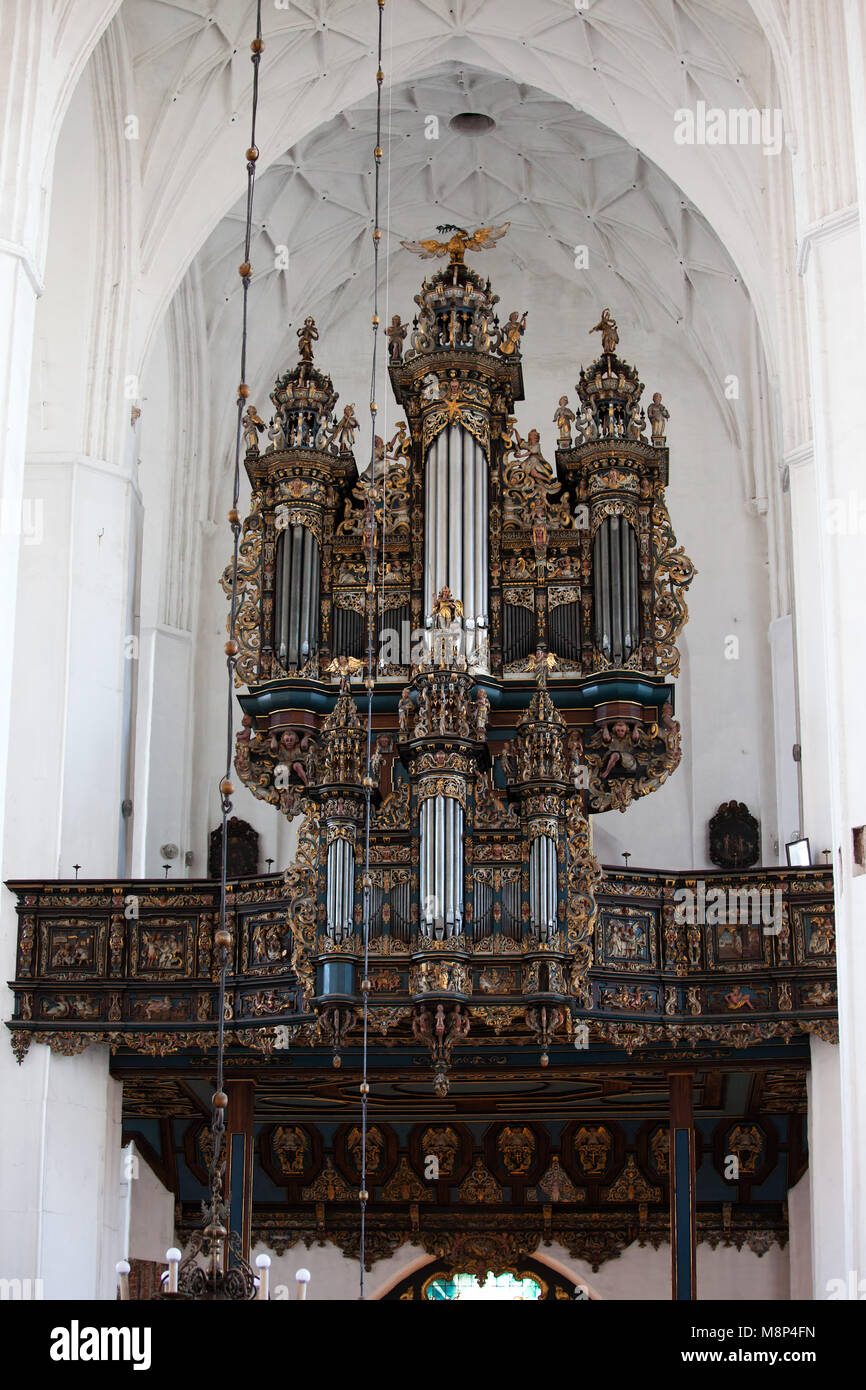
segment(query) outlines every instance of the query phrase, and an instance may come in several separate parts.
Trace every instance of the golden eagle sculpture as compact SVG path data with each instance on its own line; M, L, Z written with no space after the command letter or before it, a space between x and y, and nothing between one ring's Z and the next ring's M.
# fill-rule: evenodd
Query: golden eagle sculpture
M498 226L481 228L470 234L467 230L448 224L438 226L437 231L441 233L453 233L446 242L433 238L417 241L401 241L403 247L424 259L436 258L449 254L451 264L463 264L466 251L478 251L486 249L494 249L497 241L503 237L509 228L510 221Z

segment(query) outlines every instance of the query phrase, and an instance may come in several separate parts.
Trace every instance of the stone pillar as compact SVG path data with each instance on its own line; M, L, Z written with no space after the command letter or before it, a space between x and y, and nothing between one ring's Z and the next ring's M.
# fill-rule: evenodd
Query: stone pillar
M125 831L121 809L126 790L125 774L130 730L128 693L135 650L131 642L130 553L139 503L130 476L99 461L81 458L70 460L35 459L27 465L27 496L40 506L45 526L41 545L22 548L19 611L14 654L15 686L8 771L19 814L10 820L6 837L6 862L16 875L71 876L74 862L81 865L81 878L115 877L121 869Z
M0 1051L0 1083L15 1125L3 1124L0 1170L0 1265L6 1278L40 1279L45 1299L83 1300L115 1297L115 1264L123 1255L124 1229L121 1210L121 1084L109 1077L107 1048L91 1048L78 1057L57 1056L43 1046L32 1047L19 1071L6 1044Z
M811 1041L811 1069L807 1077L809 1170L811 1206L811 1244L812 1298L826 1299L834 1279L847 1279L848 1268L846 1250L846 1196L844 1188L842 1097L839 1048L813 1037Z
M819 610L825 645L805 650L798 634L801 667L824 675L829 739L819 754L827 761L832 857L834 867L840 1036L837 1082L834 1057L814 1043L810 1125L828 1176L821 1179L812 1159L813 1275L818 1296L825 1296L826 1279L866 1274L866 1113L859 1099L860 1079L866 1069L866 1017L862 1005L866 976L866 875L856 863L853 830L866 824L866 731L862 714L866 661L862 630L863 595L866 590L866 503L861 456L863 433L862 386L866 373L866 281L864 277L864 238L858 207L866 206L866 134L857 118L865 110L863 1L823 7L792 0L791 18L798 128L797 183L798 268L803 280L811 390L816 504L794 533L794 549L817 538L819 588L812 602ZM832 1123L819 1119L823 1108L831 1117L839 1106L841 1183L833 1174ZM819 1207L840 1197L842 1214L820 1217Z

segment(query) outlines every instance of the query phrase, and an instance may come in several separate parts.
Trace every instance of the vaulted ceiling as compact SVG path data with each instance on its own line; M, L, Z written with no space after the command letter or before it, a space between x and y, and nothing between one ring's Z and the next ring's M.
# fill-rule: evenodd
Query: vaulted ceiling
M527 280L547 283L544 300L559 304L561 312L526 342L548 351L555 345L569 362L578 350L588 358L593 346L585 336L602 304L613 305L624 337L629 328L688 339L688 350L716 384L740 362L746 299L737 269L702 215L652 162L594 119L539 90L478 70L442 63L432 72L387 94L382 182L384 227L381 292L406 318L426 266L400 248L402 240L431 235L437 222L472 226L511 223L506 240L476 262L500 290L528 296ZM295 360L297 326L307 312L317 316L328 366L344 357L345 327L353 328L367 374L372 262L374 103L369 99L341 113L275 159L256 184L250 378L259 388ZM236 369L240 290L237 269L244 231L244 199L216 227L198 257L208 328L209 363L215 380L230 393ZM470 137L450 127L452 117L464 112L482 112L496 123L487 133ZM217 411L214 424L223 431L228 421Z

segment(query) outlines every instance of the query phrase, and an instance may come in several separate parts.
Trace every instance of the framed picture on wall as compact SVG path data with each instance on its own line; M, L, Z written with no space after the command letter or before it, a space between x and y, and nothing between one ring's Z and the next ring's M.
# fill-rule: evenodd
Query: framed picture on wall
M785 844L787 864L793 867L807 867L811 865L810 842L808 836Z

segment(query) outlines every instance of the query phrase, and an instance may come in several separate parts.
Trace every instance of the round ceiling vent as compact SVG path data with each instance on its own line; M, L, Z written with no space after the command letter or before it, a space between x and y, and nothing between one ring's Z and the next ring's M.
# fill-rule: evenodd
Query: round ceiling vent
M495 128L496 122L491 116L478 112L463 112L452 117L449 123L451 129L465 136L477 136L485 134Z

